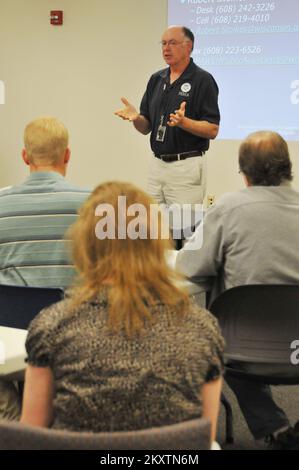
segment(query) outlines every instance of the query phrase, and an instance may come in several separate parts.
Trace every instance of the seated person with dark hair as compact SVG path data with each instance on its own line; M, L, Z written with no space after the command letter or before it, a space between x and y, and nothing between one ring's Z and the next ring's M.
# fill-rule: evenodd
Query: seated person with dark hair
M178 254L175 266L188 277L198 282L214 284L224 290L240 285L253 284L299 284L299 246L298 231L299 209L299 193L292 188L290 183L292 179L290 158L287 143L279 134L267 131L252 133L242 144L239 151L239 166L246 185L246 189L222 196L214 206L207 211L204 221L202 235L198 229L191 239ZM288 418L273 400L269 386L229 377L227 381L235 393L250 430L256 439L267 437L279 447L290 433ZM195 238L203 236L203 243L201 249L192 249Z

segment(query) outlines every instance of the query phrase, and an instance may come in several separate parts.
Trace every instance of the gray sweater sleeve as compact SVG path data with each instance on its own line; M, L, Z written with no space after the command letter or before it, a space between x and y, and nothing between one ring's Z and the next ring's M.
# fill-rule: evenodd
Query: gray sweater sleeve
M218 276L219 270L223 267L225 246L224 239L224 216L222 207L216 206L208 210L203 221L203 227L199 226L191 238L179 252L176 259L176 269L185 275L198 283L208 283Z

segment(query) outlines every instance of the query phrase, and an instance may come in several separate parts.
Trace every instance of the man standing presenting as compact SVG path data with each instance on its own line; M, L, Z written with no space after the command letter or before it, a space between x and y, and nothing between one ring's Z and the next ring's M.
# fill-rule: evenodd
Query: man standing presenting
M144 135L151 133L150 141L154 156L150 163L148 182L148 191L159 204L197 204L203 202L205 192L206 180L204 154L209 149L209 139L215 139L218 133L220 117L218 105L218 87L213 77L207 72L195 65L190 56L194 46L194 35L188 28L177 26L171 26L164 33L162 37L162 46L163 58L169 67L152 75L148 83L147 88L142 100L139 114L133 105L126 99L122 98L125 107L115 113L122 119L132 121L136 129Z

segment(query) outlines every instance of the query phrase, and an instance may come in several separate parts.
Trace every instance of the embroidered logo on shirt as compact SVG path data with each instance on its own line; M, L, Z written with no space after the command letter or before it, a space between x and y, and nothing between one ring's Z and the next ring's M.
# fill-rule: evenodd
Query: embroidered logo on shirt
M191 90L191 84L189 83L184 83L183 85L182 83L181 90L182 92L187 93Z
M191 84L187 82L187 83L182 84L181 89L181 91L179 91L178 95L181 96L185 97L189 97L189 92L191 89Z

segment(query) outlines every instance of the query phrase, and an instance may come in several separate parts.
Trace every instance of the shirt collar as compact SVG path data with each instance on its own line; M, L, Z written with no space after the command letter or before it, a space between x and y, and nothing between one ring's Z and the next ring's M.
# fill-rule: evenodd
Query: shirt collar
M194 62L192 57L190 57L190 61L188 65L181 75L180 76L174 83L175 83L181 80L190 79L192 76L195 66ZM170 67L166 67L168 68L164 69L160 72L160 76L164 79L169 80L170 72Z
M59 181L64 180L64 178L60 173L53 171L45 172L47 171L37 171L30 173L30 174L26 180L25 183L29 183L32 181Z

